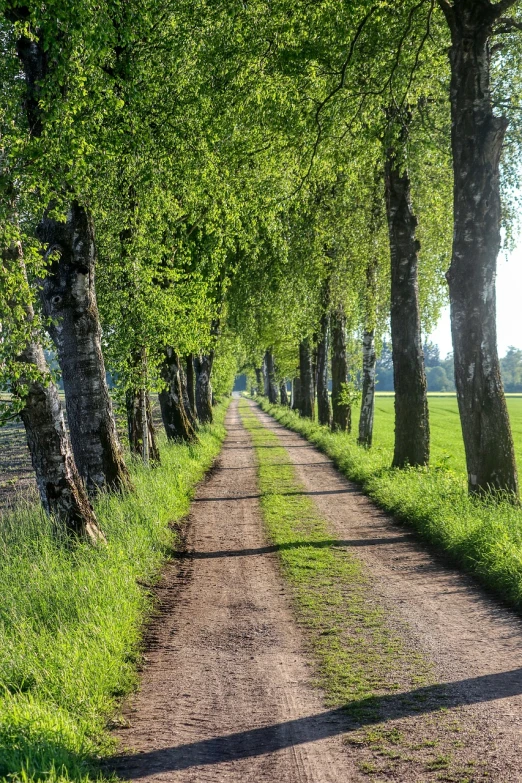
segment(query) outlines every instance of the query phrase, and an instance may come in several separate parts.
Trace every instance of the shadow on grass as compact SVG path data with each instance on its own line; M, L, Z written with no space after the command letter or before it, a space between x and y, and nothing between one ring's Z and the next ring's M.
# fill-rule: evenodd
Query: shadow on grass
M383 538L345 540L327 539L316 541L299 541L253 548L249 548L237 550L225 550L206 552L193 551L176 553L177 559L206 559L251 556L261 555L302 548L323 548L330 547L337 548L362 547L379 545L394 544L415 539L411 534Z

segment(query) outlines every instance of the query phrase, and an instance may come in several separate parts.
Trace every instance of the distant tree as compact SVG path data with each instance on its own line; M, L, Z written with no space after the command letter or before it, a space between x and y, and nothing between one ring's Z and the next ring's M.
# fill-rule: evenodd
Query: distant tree
M506 355L500 360L501 370L505 391L509 393L522 392L522 350L518 349L513 346L509 346Z
M430 367L432 366L426 368L428 391L433 392L443 392L450 391L452 384L448 378L444 367L440 366Z
M377 360L376 366L377 382L377 389L379 392L386 391L394 391L393 374L393 367L391 345L385 341L383 341L380 357Z
M438 345L431 342L426 341L423 347L425 366L428 367L436 367L441 365L440 350Z

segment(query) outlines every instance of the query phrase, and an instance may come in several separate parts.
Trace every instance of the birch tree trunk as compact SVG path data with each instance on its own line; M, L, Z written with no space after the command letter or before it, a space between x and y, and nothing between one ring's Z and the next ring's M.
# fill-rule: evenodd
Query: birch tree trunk
M400 138L386 150L385 187L391 261L391 328L395 399L395 439L393 467L420 466L428 464L430 443L427 391L421 336L418 283L418 258L419 244L416 238L417 221L411 203L409 174L406 168L404 151L406 119L401 125Z
M268 382L268 399L271 404L277 404L278 400L278 392L275 374L275 366L274 357L271 349L267 349L265 353L265 363Z
M314 382L313 378L312 355L309 337L300 342L299 350L300 354L300 375L299 394L300 414L304 417L308 417L314 420L315 416Z
M212 401L211 374L214 354L213 351L208 354L203 354L195 357L196 383L196 401L198 417L199 421L203 424L213 422Z
M351 432L352 415L351 406L342 401L342 393L345 386L348 382L348 367L346 345L346 318L343 311L339 306L332 314L331 320L332 340L332 429L347 432Z
M48 273L41 286L41 297L44 313L50 320L49 332L56 347L63 381L70 434L77 467L90 493L103 489L113 490L130 487L130 481L117 434L101 347L101 331L95 293L95 265L96 255L93 225L85 209L76 202L72 202L65 224L45 216L38 228L39 239L47 245Z
M282 380L280 383L280 393L281 405L288 407L289 405L289 401L287 387L286 380Z
M194 354L189 354L186 358L186 384L190 410L192 414L192 419L195 427L197 424L196 388L196 383L194 363Z
M11 392L23 400L24 406L20 414L24 426L41 502L46 512L56 518L69 534L95 542L104 539L75 463L57 389L51 379L44 352L37 335L33 334L18 359L21 364L37 370L38 380L32 380L30 371L25 378L23 372ZM2 255L5 264L17 264L25 272L21 245L17 243ZM31 304L25 307L27 324L31 330L34 320L34 312Z
M363 357L362 396L359 424L359 432L358 441L359 445L370 448L372 444L373 434L376 367L375 332L373 328L364 332L362 341Z
M129 445L131 453L145 460L143 445L143 422L144 418L143 405L143 398L139 389L132 389L126 391L126 408ZM156 435L156 431L153 420L150 396L147 392L145 396L145 404L147 428L148 454L151 463L159 464L161 460Z
M501 243L500 158L508 120L494 113L490 89L490 39L494 23L514 4L514 0L492 3L488 1L456 0L452 5L443 0L440 4L450 27L452 42L449 54L451 73L452 146L454 179L454 228L452 258L447 277L449 285L456 388L468 471L468 488L471 493L481 493L489 489L506 491L518 497L518 479L510 424L504 396L497 350L495 289L497 258Z
M318 411L318 422L323 425L331 426L332 417L332 413L328 388L328 350L329 328L329 314L323 313L321 320L321 330L318 344L317 345L317 389Z
M292 410L296 410L300 412L301 407L300 394L300 377L295 377L292 382Z
M171 347L166 347L164 354L164 358L161 370L161 376L166 386L159 394L160 405L163 423L168 439L175 441L193 442L197 439L195 432L187 416L184 406L180 377L179 359L176 353Z

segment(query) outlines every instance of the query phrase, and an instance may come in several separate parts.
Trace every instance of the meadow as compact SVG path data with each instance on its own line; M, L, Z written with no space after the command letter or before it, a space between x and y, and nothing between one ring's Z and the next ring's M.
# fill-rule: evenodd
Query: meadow
M431 438L431 461L433 466L445 466L457 472L465 473L465 458L456 397L454 394L434 394L428 396ZM393 394L376 394L375 407L374 448L393 451L394 431L394 405ZM522 474L522 396L508 395L507 402L513 434L519 474ZM354 408L354 422L357 423L359 414L358 408Z

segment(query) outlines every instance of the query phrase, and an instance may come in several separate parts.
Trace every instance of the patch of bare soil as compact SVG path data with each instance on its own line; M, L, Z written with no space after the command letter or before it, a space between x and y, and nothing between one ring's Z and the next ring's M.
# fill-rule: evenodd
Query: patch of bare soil
M185 553L167 568L158 590L159 610L153 624L140 691L125 712L126 727L115 731L126 751L111 761L111 767L124 779L146 781L213 781L291 783L335 783L366 780L346 752L341 739L347 720L337 711L325 711L320 692L310 684L312 677L300 631L295 624L289 599L279 573L277 557L265 539L259 505L254 455L248 434L239 421L236 399L231 405L226 422L228 433L218 464L197 493L189 522Z
M359 489L340 474L329 459L298 435L284 428L255 407L261 422L277 435L288 453L305 492L313 498L322 516L329 521L340 546L345 547L365 563L373 583L372 588L390 613L408 628L411 644L433 662L446 709L442 714L434 714L437 691L430 688L416 694L418 718L412 718L411 703L401 694L382 699L381 711L392 720L386 730L371 731L347 738L353 755L366 749L368 761L362 765L371 780L414 781L419 780L468 781L488 780L504 783L522 780L520 757L522 734L522 622L519 616L490 597L472 580L438 559L403 526L377 508ZM393 739L393 731L397 737L406 735L411 749L423 743L433 746L432 760L421 776L408 772L407 757L399 767L388 764L394 745L398 756L404 755L405 742ZM450 744L457 756L462 745L472 745L473 759L465 770L454 773L447 752ZM437 755L438 739L422 739L428 722L435 719L442 720L442 732L451 736L443 741L444 752ZM383 764L383 749L389 759Z

